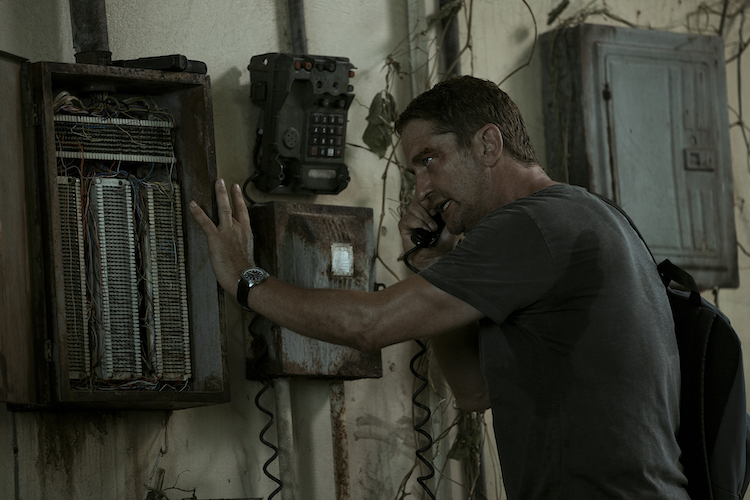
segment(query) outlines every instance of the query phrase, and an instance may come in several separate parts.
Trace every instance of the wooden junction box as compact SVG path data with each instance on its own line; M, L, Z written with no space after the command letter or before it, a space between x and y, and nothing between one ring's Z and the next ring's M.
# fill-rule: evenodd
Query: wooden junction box
M217 211L212 187L216 176L211 89L208 76L126 68L42 62L33 63L0 52L0 171L2 176L0 206L0 399L21 408L174 409L229 401L223 295L212 273L205 236L190 215L186 205L194 199L212 215Z
M256 263L273 275L289 283L308 288L319 288L373 291L375 286L375 248L372 210L368 208L321 205L289 202L271 202L250 209L251 222L256 238L255 243ZM263 337L266 342L258 343L250 335L247 342L247 378L252 380L267 377L300 377L330 379L376 378L382 376L382 363L380 351L369 353L308 338L275 324L261 317L253 329L255 334ZM267 345L268 351L264 353L263 344Z

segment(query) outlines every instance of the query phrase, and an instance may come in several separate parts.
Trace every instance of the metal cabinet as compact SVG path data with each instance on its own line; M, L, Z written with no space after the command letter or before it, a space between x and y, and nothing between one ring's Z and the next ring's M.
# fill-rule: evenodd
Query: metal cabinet
M302 287L315 288L373 291L375 284L375 247L372 208L348 207L287 202L271 202L250 209L251 224L256 235L256 260L260 266L282 280ZM265 318L259 318L247 343L247 379L259 379L265 377L298 377L336 379L374 378L382 376L382 363L380 351L365 353L348 347L340 346L304 337Z
M586 24L549 32L541 36L545 124L548 172L556 179L580 185L614 200L631 216L658 261L668 258L691 273L701 287L735 287L739 285L734 217L734 200L723 40L719 37L672 33Z

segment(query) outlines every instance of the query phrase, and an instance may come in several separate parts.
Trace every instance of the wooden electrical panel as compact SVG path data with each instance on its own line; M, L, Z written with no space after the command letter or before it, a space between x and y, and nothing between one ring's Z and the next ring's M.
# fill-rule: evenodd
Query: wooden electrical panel
M0 104L0 168L4 195L0 199L0 271L2 286L0 345L0 399L21 408L173 409L225 402L229 399L223 295L210 268L206 238L188 212L187 204L194 199L212 215L217 210L212 188L216 176L210 79L205 75L77 64L31 63L9 54L0 54L0 87L5 97Z

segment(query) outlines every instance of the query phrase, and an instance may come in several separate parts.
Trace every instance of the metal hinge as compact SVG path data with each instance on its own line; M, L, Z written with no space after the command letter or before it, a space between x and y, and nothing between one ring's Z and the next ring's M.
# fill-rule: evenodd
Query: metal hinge
M44 344L44 352L45 360L49 363L53 362L52 361L52 341L50 340L46 340Z
M25 127L34 127L39 125L38 104L26 104L24 107L24 111Z

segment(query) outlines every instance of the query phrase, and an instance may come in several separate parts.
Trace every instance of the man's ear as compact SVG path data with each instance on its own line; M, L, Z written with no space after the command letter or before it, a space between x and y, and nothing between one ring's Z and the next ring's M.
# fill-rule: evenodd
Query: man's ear
M502 155L503 151L503 139L502 134L496 124L488 123L476 132L475 139L483 162L488 166L493 165L497 162Z

